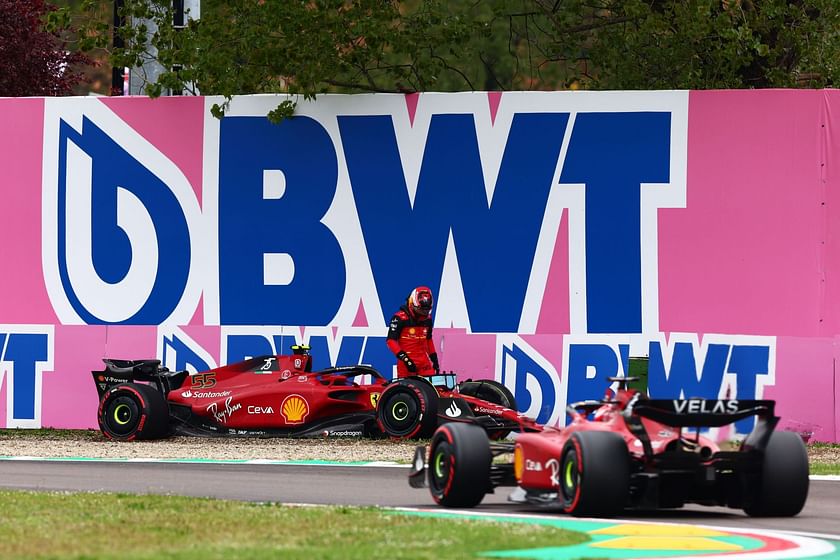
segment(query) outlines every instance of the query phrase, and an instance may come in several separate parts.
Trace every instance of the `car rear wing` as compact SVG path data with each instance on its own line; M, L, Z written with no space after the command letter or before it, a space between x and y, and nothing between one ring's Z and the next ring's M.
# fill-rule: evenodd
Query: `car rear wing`
M103 358L105 370L91 372L99 395L100 399L109 388L122 383L144 382L153 383L165 396L172 389L180 387L187 375L188 371L174 372L161 365L161 361L156 359L134 360L126 360Z
M775 416L774 412L775 402L771 400L738 400L734 399L718 400L694 399L639 399L629 405L633 413L669 426L680 427L721 427L752 416L756 416L765 421Z
M653 454L648 434L639 419L646 418L673 427L721 427L755 415L757 420L753 430L742 443L740 449L744 451L754 450L763 451L780 418L775 415L775 402L771 400L741 400L733 399L717 400L695 399L649 399L637 392L628 404L623 413L627 426L642 442L645 453L649 458Z

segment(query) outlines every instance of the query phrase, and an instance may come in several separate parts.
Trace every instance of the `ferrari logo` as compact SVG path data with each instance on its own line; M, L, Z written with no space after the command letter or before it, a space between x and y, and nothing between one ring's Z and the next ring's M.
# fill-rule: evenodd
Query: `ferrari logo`
M370 393L370 402L374 409L377 407L377 404L381 393L375 392L374 393Z
M288 424L298 424L303 423L309 412L309 406L306 400L299 395L294 394L286 397L281 404L281 413L287 425Z
M414 335L415 333L415 327L414 329L413 327L409 329L409 334Z

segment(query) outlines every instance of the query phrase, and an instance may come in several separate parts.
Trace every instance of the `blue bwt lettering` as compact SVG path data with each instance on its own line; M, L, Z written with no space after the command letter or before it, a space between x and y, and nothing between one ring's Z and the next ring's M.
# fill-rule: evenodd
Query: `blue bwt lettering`
M502 357L501 382L507 386L511 386L519 411L524 412L537 407L536 421L540 423L547 423L551 418L556 405L556 393L551 374L542 367L525 351L514 343L510 348L503 346ZM529 378L535 380L540 393L534 394L530 391L528 382ZM507 367L511 361L514 365L514 371L509 371Z
M190 270L191 240L184 212L170 188L90 120L84 117L82 131L78 133L66 123L61 122L59 138L58 222L58 269L64 292L70 304L86 324L125 324L152 325L161 323L172 313L182 298ZM143 205L154 227L157 250L157 269L141 272L154 278L154 286L142 307L130 317L115 321L109 321L95 315L87 308L92 302L81 301L68 273L68 251L84 251L86 247L67 247L68 202L67 197L68 143L74 144L91 158L91 199L90 248L92 264L96 273L102 281L112 284L118 283L125 278L139 243L148 243L148 240L131 240L117 222L117 198L119 188L129 192Z
M334 316L343 298L346 276L344 257L336 237L321 221L331 204L336 191L338 167L335 149L326 131L317 121L307 117L294 117L276 125L261 117L225 117L220 125L219 184L219 266L220 322L227 325L326 325ZM289 254L294 264L293 278L288 285L266 285L264 281L264 254ZM264 173L267 169L281 171L285 179L285 191L280 198L263 198Z
M491 202L488 204L473 114L432 116L413 205L409 197L391 116L347 116L338 118L349 174L376 287L383 310L403 300L417 283L425 284L438 293L450 231L454 242L472 332L517 332L544 214L568 116L567 114L515 114L510 130Z
M3 350L2 361L6 365L10 364L11 368L4 366L8 374L13 377L12 383L14 390L12 397L12 406L11 417L13 421L31 421L38 420L38 411L41 395L36 392L36 377L40 375L39 362L48 362L50 353L50 344L49 335L41 333L9 333L0 335L0 346Z
M669 181L670 157L670 113L646 112L623 113L585 113L577 114L560 180L561 184L586 184L585 231L586 263L587 333L642 333L641 240L641 183L665 183Z
M189 343L174 335L173 337L163 337L163 355L161 358L164 365L169 363L167 359L169 353L174 354L175 358L174 367L174 371L180 371L192 368L191 371L200 372L209 370L212 367L191 347Z

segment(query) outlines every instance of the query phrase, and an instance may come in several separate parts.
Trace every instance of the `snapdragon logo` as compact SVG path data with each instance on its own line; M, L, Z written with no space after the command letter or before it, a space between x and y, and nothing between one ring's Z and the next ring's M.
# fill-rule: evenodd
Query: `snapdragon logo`
M196 236L201 214L195 194L181 171L153 146L97 100L75 103L63 103L58 99L46 99L45 104L42 225L43 265L48 294L61 322L67 324L159 324L168 320L175 324L187 324L198 302L199 288L195 280L197 271L192 241Z
M6 392L6 409L5 428L40 428L42 407L42 377L44 372L53 371L53 353L54 335L52 326L28 325L0 325L0 388L5 384Z

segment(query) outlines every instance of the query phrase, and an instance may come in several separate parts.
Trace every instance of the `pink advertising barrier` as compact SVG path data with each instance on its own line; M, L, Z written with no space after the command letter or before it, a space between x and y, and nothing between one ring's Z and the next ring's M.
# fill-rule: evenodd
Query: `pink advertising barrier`
M776 337L775 381L764 389L764 397L776 399L784 428L796 430L822 441L840 441L836 363L840 320L840 193L836 171L840 152L840 98L834 90L804 91L772 90L689 92L686 208L663 208L658 211L659 328L662 333L709 333ZM96 393L88 372L101 367L101 357L151 357L158 351L157 327L61 325L46 293L42 266L41 201L44 99L0 99L0 251L5 273L0 276L0 326L41 325L53 327L52 367L42 374L40 425L64 428L95 428ZM203 181L203 141L206 105L204 98L130 99L99 100L176 164L200 198ZM522 336L561 372L564 336L569 335L569 226L565 212L560 221L535 334ZM495 337L439 327L436 338L443 346L444 368L470 372L473 378L493 378L497 369ZM190 325L214 359L219 360L219 326L205 326L200 305ZM10 368L4 361L0 386L0 428L8 425ZM504 103L505 95L493 95L490 104ZM407 101L422 106L423 95Z

